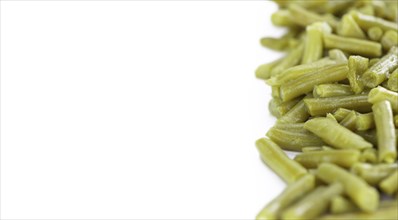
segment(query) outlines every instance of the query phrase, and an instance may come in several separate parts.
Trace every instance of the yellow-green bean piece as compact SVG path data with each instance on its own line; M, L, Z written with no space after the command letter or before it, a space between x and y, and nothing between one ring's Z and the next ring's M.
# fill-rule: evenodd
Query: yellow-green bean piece
M352 202L348 199L342 196L336 196L331 199L330 210L330 212L333 214L340 214L349 212L358 211L359 210L357 206Z
M297 104L300 100L299 98L291 100L286 102L282 102L282 100L275 98L274 98L270 101L269 105L269 109L272 114L276 117L279 118L285 114Z
M296 4L292 4L288 6L288 8L293 18L294 18L293 21L297 23L297 24L305 27L312 24L312 23L319 22L327 22L330 26L334 28L337 27L337 22L333 17L327 16L322 16L316 13L310 11ZM299 18L301 19L296 19Z
M369 39L373 40L374 41L378 41L382 38L383 34L383 30L379 27L372 27L370 28L369 28L367 32Z
M373 104L385 100L389 101L391 104L392 110L397 113L398 113L398 93L396 92L390 91L380 86L375 88L370 91L368 97L368 101Z
M373 58L369 60L369 65L368 66L369 68L373 66L375 64L381 60L380 58Z
M328 113L332 113L340 108L344 108L357 111L363 113L367 113L371 111L371 103L368 102L368 96L364 94L354 95L334 97L320 98L304 98L304 102L310 115L313 116L323 116Z
M358 164L354 164L351 168L351 172L362 178L364 180L369 184L375 186L377 185L384 179L394 172L398 167L398 165L394 163L395 164L378 164L374 165L366 163L356 163Z
M377 151L373 148L369 148L364 150L363 150L360 156L359 160L360 162L369 163L376 163L378 161L377 156Z
M327 187L319 187L311 192L305 197L292 206L287 209L287 210L283 212L282 217L283 220L299 219L300 220L314 219L324 213L325 213L328 208L328 206L332 197L339 195L343 192L343 188L342 184L338 183L334 183Z
M389 195L393 195L396 191L397 193L398 185L398 170L397 170L392 173L392 174L382 181L381 181L379 185L381 190L387 194Z
M390 90L395 91L393 92L398 92L398 68L396 68L390 75L388 80L387 83L386 87Z
M271 15L271 22L276 26L290 27L294 27L297 26L295 22L293 22L293 19L289 11L284 9L280 10L279 10Z
M361 13L357 12L353 12L352 14L358 25L363 29L367 31L370 28L374 27L378 27L382 29L384 31L393 30L398 31L398 27L397 27L396 23L392 22L379 18L373 16L365 15Z
M265 47L270 49L278 51L282 51L287 49L289 44L289 39L283 38L282 38L264 37L260 39L260 44Z
M314 86L313 92L313 96L316 97L322 97L320 98L337 96L352 95L353 93L353 91L352 91L350 86L342 84L322 84Z
M303 153L311 152L316 151L322 151L323 149L322 147L318 146L311 146L307 147L303 147L302 150Z
M333 115L338 122L339 122L345 118L351 111L351 110L343 108L340 108L336 110L333 114Z
M386 32L385 32L381 40L381 44L382 44L384 50L388 51L389 50L394 46L398 46L398 35L397 31L394 31L390 30Z
M328 52L330 59L334 60L338 63L346 63L348 60L346 55L342 50L338 49L332 49L328 51Z
M284 122L294 123L303 122L307 120L309 116L309 114L307 111L305 104L303 100L301 100L294 106L284 115L279 119L279 121Z
M358 162L360 157L360 153L358 150L350 149L344 150L330 150L314 151L302 153L297 155L294 159L306 168L314 168L318 167L322 163L327 162L335 164L347 168L351 167L354 163Z
M308 121L304 124L304 128L310 131L322 139L326 143L333 147L344 149L360 149L371 148L372 144L366 141L360 136L351 131L332 120L327 118L315 118Z
M393 115L390 102L386 100L380 101L375 103L372 107L374 115L375 122L377 134L378 146L378 158L379 162L391 163L395 162L397 158L397 154L396 137L394 124L393 119Z
M300 45L292 50L282 59L280 63L273 68L272 68L271 72L271 76L275 76L279 74L283 71L288 68L296 65L299 63L300 63L304 46L305 45L301 44Z
M306 31L305 44L302 61L301 63L304 64L311 63L318 60L322 57L323 49L323 38L322 40L323 33L331 33L332 30L330 26L325 22L316 22L306 27Z
M277 174L287 183L291 183L295 181L299 178L307 173L307 170L295 161L287 157L287 156L276 143L266 138L262 138L258 140L257 139L256 144L257 148L264 162Z
M295 98L311 91L312 91L314 86L319 84L335 82L345 79L347 76L348 70L348 66L345 64L338 64L334 65L328 66L322 68L315 72L306 74L300 78L296 80L288 82L280 86L280 93L282 100L287 101Z
M389 207L383 207L370 213L364 212L357 212L341 214L326 215L320 218L320 220L394 220L398 219L398 211L396 206L391 206Z
M365 71L367 70L369 62L369 60L370 59L359 56L350 56L348 60L349 71L347 77L350 83L351 88L354 93L357 94L361 93L364 89L364 85L360 78Z
M279 59L272 62L260 65L256 70L255 73L256 77L262 79L269 79L271 77L271 73L272 69L280 63L282 59Z
M352 111L339 123L343 126L351 130L355 130L356 126L357 117L357 113L354 111Z
M368 69L362 76L362 80L365 85L370 88L373 88L380 84L385 80L386 80L389 74L389 72L391 72L396 68L398 67L398 48L396 47L392 47L389 52L388 54L383 57L375 64Z
M330 184L337 182L342 184L344 188L344 191L360 209L366 212L374 212L377 208L379 204L379 195L377 191L372 187L368 185L365 181L358 177L341 168L336 165L327 163L322 163L319 167L316 174L318 178Z
M382 44L371 41L353 38L343 37L332 34L324 34L324 44L325 48L329 49L334 48L340 49L347 52L351 53L355 55L360 55L364 56L377 57L381 55L382 55Z
M338 35L346 37L358 38L362 39L366 39L366 36L362 30L358 25L351 14L347 14L343 16L338 26L337 27L337 31Z
M357 113L355 125L356 130L361 131L369 130L375 127L374 117L373 113L369 113L365 114Z
M307 131L304 128L303 131L295 130L285 130L276 128L273 128L269 129L266 135L273 141L279 145L282 149L292 151L301 151L303 147L312 146L316 146L323 145L324 143L320 138Z

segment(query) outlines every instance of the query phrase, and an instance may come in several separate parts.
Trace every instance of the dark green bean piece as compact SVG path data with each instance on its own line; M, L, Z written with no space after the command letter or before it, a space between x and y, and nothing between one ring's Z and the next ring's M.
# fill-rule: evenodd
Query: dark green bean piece
M307 173L307 170L295 161L287 157L287 156L276 143L266 138L262 138L256 141L256 145L264 162L277 174L287 183L291 183L295 181L299 178Z
M322 97L320 98L337 96L352 95L353 93L353 91L352 91L350 86L342 84L322 84L314 86L313 93L314 97Z
M325 48L336 48L357 55L376 57L382 55L382 44L371 41L353 38L343 37L332 34L324 34L324 40Z
M357 113L355 125L356 130L361 131L363 131L371 129L375 127L374 117L373 113L369 113L365 114Z
M302 61L301 63L304 64L311 63L318 60L322 57L323 53L323 33L331 33L332 30L330 26L325 22L316 22L306 27L306 31L305 44Z
M389 101L391 104L392 110L397 113L398 113L398 93L396 92L390 91L380 86L375 88L370 91L368 97L368 101L373 104L385 100Z
M393 71L394 69L398 67L398 49L397 47L393 47L389 52L389 53L380 59L380 61L375 64L368 69L362 76L362 81L367 87L372 88L373 88L380 84L385 80L386 80L389 74L389 72Z
M311 91L312 91L314 86L319 84L335 82L345 79L347 77L348 69L347 64L335 64L337 65L327 66L322 68L315 72L306 74L300 78L294 81L288 82L280 86L280 92L282 100L287 101L302 95Z
M398 46L398 35L397 31L394 31L390 30L386 32L385 32L381 40L381 44L382 44L384 50L388 51L389 50L394 46Z
M292 206L282 213L282 219L286 220L291 219L301 219L305 220L310 219L314 219L324 213L328 208L329 203L331 198L337 195L339 195L343 192L343 188L342 184L338 183L334 183L327 187L319 187L311 192L305 197Z
M282 193L263 208L256 218L257 220L261 220L278 219L281 211L285 208L297 201L300 198L315 187L315 179L313 175L307 174L297 180L297 181L290 184L288 186Z
M351 111L351 110L343 108L340 108L336 110L333 114L333 115L338 122L339 122L345 118Z
M342 196L336 196L332 198L330 206L330 212L333 214L340 214L349 212L358 211L359 210L357 206L348 199Z
M365 181L358 177L341 168L336 165L327 163L322 163L319 167L317 171L317 177L324 181L328 183L333 183L338 182L342 184L345 192L353 201L360 209L366 212L374 212L377 208L379 204L379 195L377 191L372 187L368 185Z
M306 168L314 168L318 167L322 163L327 162L335 164L347 168L351 167L354 163L358 162L360 157L360 153L358 150L350 149L344 150L334 150L314 151L302 153L297 155L294 159Z
M398 92L398 68L396 68L390 75L386 85L388 89L394 91L394 92Z
M350 56L348 60L349 71L347 77L350 83L351 88L354 93L357 94L361 93L364 89L364 85L362 81L360 80L360 76L367 70L369 62L369 60L370 59L359 56Z
M366 141L360 136L356 134L332 120L327 118L315 118L308 121L304 124L304 128L310 131L321 138L323 141L331 146L342 149L350 149L348 148L356 149L360 149L371 148L372 144Z
M378 146L378 158L380 162L392 163L396 161L397 157L397 149L396 142L395 129L393 121L393 115L390 102L385 100L384 101L380 101L376 103L372 106L375 122L377 134Z
M301 100L284 115L279 119L279 121L284 122L288 122L292 123L303 122L307 120L309 116L309 114L306 108L305 104L303 100Z
M392 22L379 18L373 16L365 15L361 13L357 12L353 12L352 14L358 25L363 29L367 31L370 28L374 27L378 27L382 29L384 31L393 30L398 31L398 27L397 27L396 23Z
M371 105L368 101L368 96L364 94L359 95L341 96L337 97L317 98L304 98L304 102L310 115L315 116L323 116L327 114L327 113L331 113L335 111L340 108L344 108L357 111L359 112L366 113L371 111Z
M324 143L320 138L307 131L303 129L305 131L291 130L284 130L275 128L271 128L267 133L266 135L273 141L279 145L282 149L292 151L302 151L300 150L304 147L311 146L316 146L323 145Z
M351 130L355 130L356 126L357 117L357 113L354 111L352 111L339 123L343 126Z
M358 164L354 164L351 168L351 172L362 178L364 180L369 184L375 186L377 185L384 179L394 172L398 167L398 165L394 163L395 164L381 164L373 165L366 163L356 163Z
M396 191L397 193L398 185L398 170L395 170L394 172L385 179L382 181L381 181L379 185L381 190L387 194L389 195L393 195Z
M362 39L366 39L366 36L362 30L358 25L351 14L347 14L343 16L338 26L337 27L337 31L338 35L346 37L358 38Z

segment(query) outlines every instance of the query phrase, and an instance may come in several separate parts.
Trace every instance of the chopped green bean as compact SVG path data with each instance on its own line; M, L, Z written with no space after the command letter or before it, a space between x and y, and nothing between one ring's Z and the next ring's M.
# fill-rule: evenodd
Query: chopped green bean
M271 15L271 19L272 23L276 26L293 27L297 26L293 20L293 19L289 11L284 9L283 9L276 12Z
M305 104L303 100L301 100L294 106L284 115L279 119L279 121L284 122L288 122L292 123L303 122L307 120L309 116L309 114L306 108Z
M358 211L359 210L357 206L348 199L342 196L336 196L331 199L330 210L330 212L333 214L340 214L349 212Z
M367 30L370 28L374 27L378 27L382 29L384 31L393 30L398 31L398 27L397 27L396 23L392 22L379 18L373 16L365 15L361 13L357 12L353 12L352 14L357 23L362 29Z
M360 156L359 161L362 162L376 163L378 161L377 156L377 151L373 148L369 148L364 150L363 150L361 155Z
M398 113L398 93L396 92L390 91L380 86L375 88L370 91L368 97L368 101L373 104L374 104L381 101L386 100L390 102L393 111Z
M398 165L394 163L395 164L381 164L373 165L365 163L356 163L358 164L354 164L351 168L351 172L362 178L364 180L369 184L375 186L377 185L384 179L394 172L398 167Z
M271 72L271 76L275 76L279 74L286 69L290 67L294 66L300 62L301 60L303 50L304 46L305 45L301 44L299 46L294 49L280 61L280 63L273 68L272 68Z
M312 23L319 22L327 22L330 26L334 28L337 27L337 21L332 17L326 16L322 16L316 13L314 13L300 6L295 4L292 4L288 6L288 8L293 18L301 18L299 19L294 19L292 20L298 24L298 25L305 26L311 25Z
M398 68L396 68L391 74L388 79L386 87L390 90L395 91L393 92L398 92Z
M359 56L350 56L348 60L349 71L347 77L350 83L351 88L354 93L357 94L361 93L364 89L364 85L362 81L359 79L362 74L367 70L369 62L369 60L370 59Z
M270 129L269 129L266 135L273 141L279 145L282 149L292 151L302 151L300 150L304 147L311 146L316 146L324 144L324 143L321 139L309 132L304 129L303 130L305 131L293 130L284 130L276 128L272 128Z
M356 120L355 124L356 130L361 131L363 131L371 129L375 127L374 117L373 113L362 114L358 113L357 114Z
M335 164L347 168L351 167L354 163L358 162L360 157L360 153L358 150L350 149L344 150L331 150L315 151L307 152L300 154L296 155L294 159L306 168L314 168L318 167L322 163L327 162Z
M364 39L366 39L366 37L364 33L358 25L351 14L347 14L343 16L337 28L337 32L340 36L357 38Z
M398 170L395 170L392 174L382 181L381 181L379 185L381 190L387 194L389 195L393 195L396 191L397 193L398 185Z
M340 49L347 52L357 55L376 57L380 56L382 53L382 44L371 41L353 38L343 37L332 34L324 34L324 42L325 48L329 49L334 48Z
M341 96L348 95L352 95L353 93L350 86L342 84L322 84L314 86L313 93L314 97L322 97L322 98L326 97Z
M282 100L275 98L274 98L270 101L269 105L269 109L272 114L276 117L279 118L286 114L289 110L293 108L300 100L299 98L291 100L286 102L282 102Z
M394 31L390 30L386 32L385 32L381 40L381 43L383 47L383 49L388 51L389 50L394 46L398 46L398 35L397 31Z
M307 26L306 31L307 32L305 40L305 45L303 54L302 63L303 64L311 63L318 60L322 57L323 49L323 41L322 39L323 33L331 33L332 30L330 26L325 22L317 22Z
M377 146L377 138L376 129L372 129L374 130L360 131L356 131L356 134L360 135L362 137L367 141L371 143L373 144L371 145Z
M371 111L371 105L368 101L368 96L364 94L359 95L341 96L337 97L317 98L304 98L304 102L310 115L315 116L323 116L327 114L327 113L331 113L335 111L340 108L344 108L357 111L362 113L366 113Z
M311 146L307 147L304 147L301 149L303 153L311 152L316 151L322 151L323 149L322 147L316 146Z
M333 114L333 115L338 122L339 122L345 118L351 111L351 110L343 108L338 108Z
M346 55L342 50L338 49L332 49L328 51L328 52L330 59L334 60L339 63L342 62L342 63L346 63L348 60Z
M377 27L372 27L368 29L367 33L370 39L374 41L378 41L382 38L383 34L383 30L379 27L375 26Z
M339 123L343 126L351 130L355 130L356 126L357 117L357 113L354 111L352 111Z
M269 63L263 64L258 67L255 72L256 77L262 79L269 79L271 77L271 73L272 69L278 65L281 61L283 59L279 59Z

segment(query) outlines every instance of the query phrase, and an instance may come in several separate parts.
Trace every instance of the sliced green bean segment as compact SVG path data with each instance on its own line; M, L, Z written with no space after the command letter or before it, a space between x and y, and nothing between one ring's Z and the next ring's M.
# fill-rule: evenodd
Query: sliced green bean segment
M378 161L377 156L377 151L373 148L369 148L364 150L363 151L359 159L359 161L363 162L376 163Z
M356 126L357 117L357 113L354 111L352 111L339 123L343 126L349 129L350 130L355 130Z
M398 219L398 212L397 207L392 206L390 207L381 208L370 213L362 212L347 213L343 214L329 215L324 216L319 219L324 220L374 220L394 220Z
M332 34L324 34L323 36L325 48L329 49L334 48L340 49L347 52L357 55L367 56L374 57L378 57L382 55L382 44L371 41L353 38L343 37Z
M369 62L369 60L370 59L359 56L350 56L348 60L349 71L347 76L350 83L351 88L354 93L357 94L361 93L364 89L364 85L362 81L360 80L360 76L367 70Z
M351 111L351 110L343 108L340 108L336 110L333 114L333 115L338 122L339 122L345 118Z
M317 98L304 98L304 102L310 115L315 116L323 116L328 113L332 113L340 108L344 108L357 111L363 113L367 113L371 111L371 105L368 101L368 96L364 94L359 95L341 96L337 97Z
M398 27L397 27L396 23L392 22L379 18L373 16L365 15L361 13L357 12L353 12L352 14L357 23L362 29L367 30L370 28L374 27L378 27L382 29L384 31L393 30L398 31Z
M397 31L388 30L383 36L381 40L381 43L383 47L383 49L388 51L389 50L394 46L398 46L398 35Z
M334 60L339 63L342 62L344 63L348 61L347 57L345 53L339 49L332 49L328 51L328 52L330 59Z
M312 23L319 22L327 22L330 26L334 28L337 27L337 21L332 17L326 16L322 16L316 13L314 13L296 4L290 4L288 8L293 18L301 18L299 19L294 19L294 20L298 25L305 26L311 25Z
M279 74L283 71L288 68L296 65L299 63L300 63L304 46L305 45L301 44L299 46L295 48L286 55L274 68L272 68L271 72L271 76L275 76Z
M391 74L387 82L387 87L390 91L391 90L395 92L398 92L398 68L396 68Z
M383 34L383 30L379 27L372 27L368 29L367 33L370 39L374 41L378 41L382 38Z
M394 69L398 67L398 49L397 47L393 47L389 52L389 53L380 59L377 63L372 66L364 73L362 77L362 81L367 87L372 88L373 88L380 84L385 80L386 80L389 74L389 72L393 71Z
M378 145L378 158L380 162L384 162L391 163L395 162L397 158L397 149L396 142L395 129L393 121L393 115L391 107L390 102L385 100L386 101L380 101L376 103L372 106L376 126Z
M372 187L368 185L365 181L358 177L335 165L327 163L324 163L319 166L316 176L327 183L333 183L338 182L342 184L345 192L361 210L368 212L374 212L377 208L379 204L379 195L377 191Z
M344 15L339 24L337 28L337 33L342 36L347 37L351 37L355 38L366 39L366 36L362 30L358 25L351 14L348 14Z
M312 146L316 146L323 145L324 143L320 138L305 130L304 131L290 130L284 130L275 128L271 128L267 133L267 136L273 141L279 145L282 149L292 151L301 151L303 147Z
M282 215L282 219L286 220L291 219L302 219L306 220L309 219L313 219L324 213L328 208L329 203L331 198L337 195L339 195L343 192L343 188L342 184L338 183L334 183L327 187L319 187L311 192L305 197L291 207L284 211Z
M256 219L259 220L278 219L281 211L287 207L295 202L308 192L312 190L315 186L315 176L308 174L300 178L295 182L288 185L288 186L279 196L274 199L262 209L260 213L257 215Z
M278 59L270 63L263 64L258 67L255 72L256 77L262 79L269 79L271 77L271 73L272 69L280 63L282 59Z
M357 114L356 120L355 124L356 130L361 131L369 130L374 128L375 126L374 117L373 113L362 114L358 113Z
M303 100L301 100L294 106L284 115L279 119L279 121L284 122L288 122L292 123L303 122L307 120L309 116L309 114L306 108L305 104Z
M395 170L392 174L381 182L380 183L380 189L384 192L389 195L393 195L396 191L397 193L398 183L398 170Z
M386 100L390 102L392 107L393 111L398 113L398 93L396 92L390 91L380 86L375 88L370 91L368 97L368 101L373 104L374 104L378 102Z
M314 97L322 97L322 98L326 97L341 96L348 95L352 95L353 93L350 86L342 84L319 84L321 85L316 85L313 90L313 93Z
M280 92L282 100L287 101L295 98L300 96L313 90L314 86L319 84L335 82L345 79L347 77L348 69L347 64L338 64L329 66L322 68L315 72L306 74L297 80L288 82L280 86Z
M311 152L316 151L322 151L323 149L322 147L318 146L311 146L307 147L303 147L302 150L303 153Z
M293 27L297 26L295 22L293 22L293 19L289 11L285 9L283 9L276 12L271 15L271 20L274 25L277 26Z
M330 212L333 214L340 214L349 212L358 211L359 210L357 206L348 199L342 196L336 196L332 198L330 206Z
M259 151L262 158L267 165L287 183L291 183L295 181L299 178L307 173L307 170L295 161L288 158L286 154L282 151L280 147L272 141L266 138L262 138L258 140L257 139L256 144L257 148Z
M327 162L335 164L344 167L349 168L355 163L359 161L360 155L360 151L352 149L348 149L346 150L337 150L315 151L307 152L297 155L294 159L306 168L314 168L318 167L322 163Z
M301 99L294 99L286 102L282 102L282 100L275 98L274 98L270 101L269 106L270 111L275 117L279 118L285 114L297 104L300 100Z
M307 26L306 31L305 45L303 54L302 63L303 64L311 63L318 60L322 57L323 49L323 38L322 40L323 33L331 33L332 30L330 26L325 22L317 22Z
M398 164L378 164L374 165L366 163L356 163L358 164L354 164L351 168L351 172L357 175L363 179L369 184L374 186L378 185L380 181L381 181L387 177L391 174L398 168Z
M366 141L360 136L356 134L332 120L327 118L315 118L308 121L304 124L304 128L310 131L321 138L323 141L331 146L342 149L350 149L348 148L356 149L360 149L371 148L372 144Z

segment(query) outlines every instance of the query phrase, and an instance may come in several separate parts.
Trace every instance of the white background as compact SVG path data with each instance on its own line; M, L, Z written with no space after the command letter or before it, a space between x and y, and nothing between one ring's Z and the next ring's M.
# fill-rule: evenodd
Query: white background
M276 59L278 55L260 47L259 38L266 35L278 36L282 31L271 27L270 16L277 6L272 2L260 1L91 1L23 2L1 1L1 219L63 218L146 219L253 219L259 210L284 188L284 183L260 162L254 143L274 122L267 109L270 91L262 81L255 79L254 70L259 64Z

